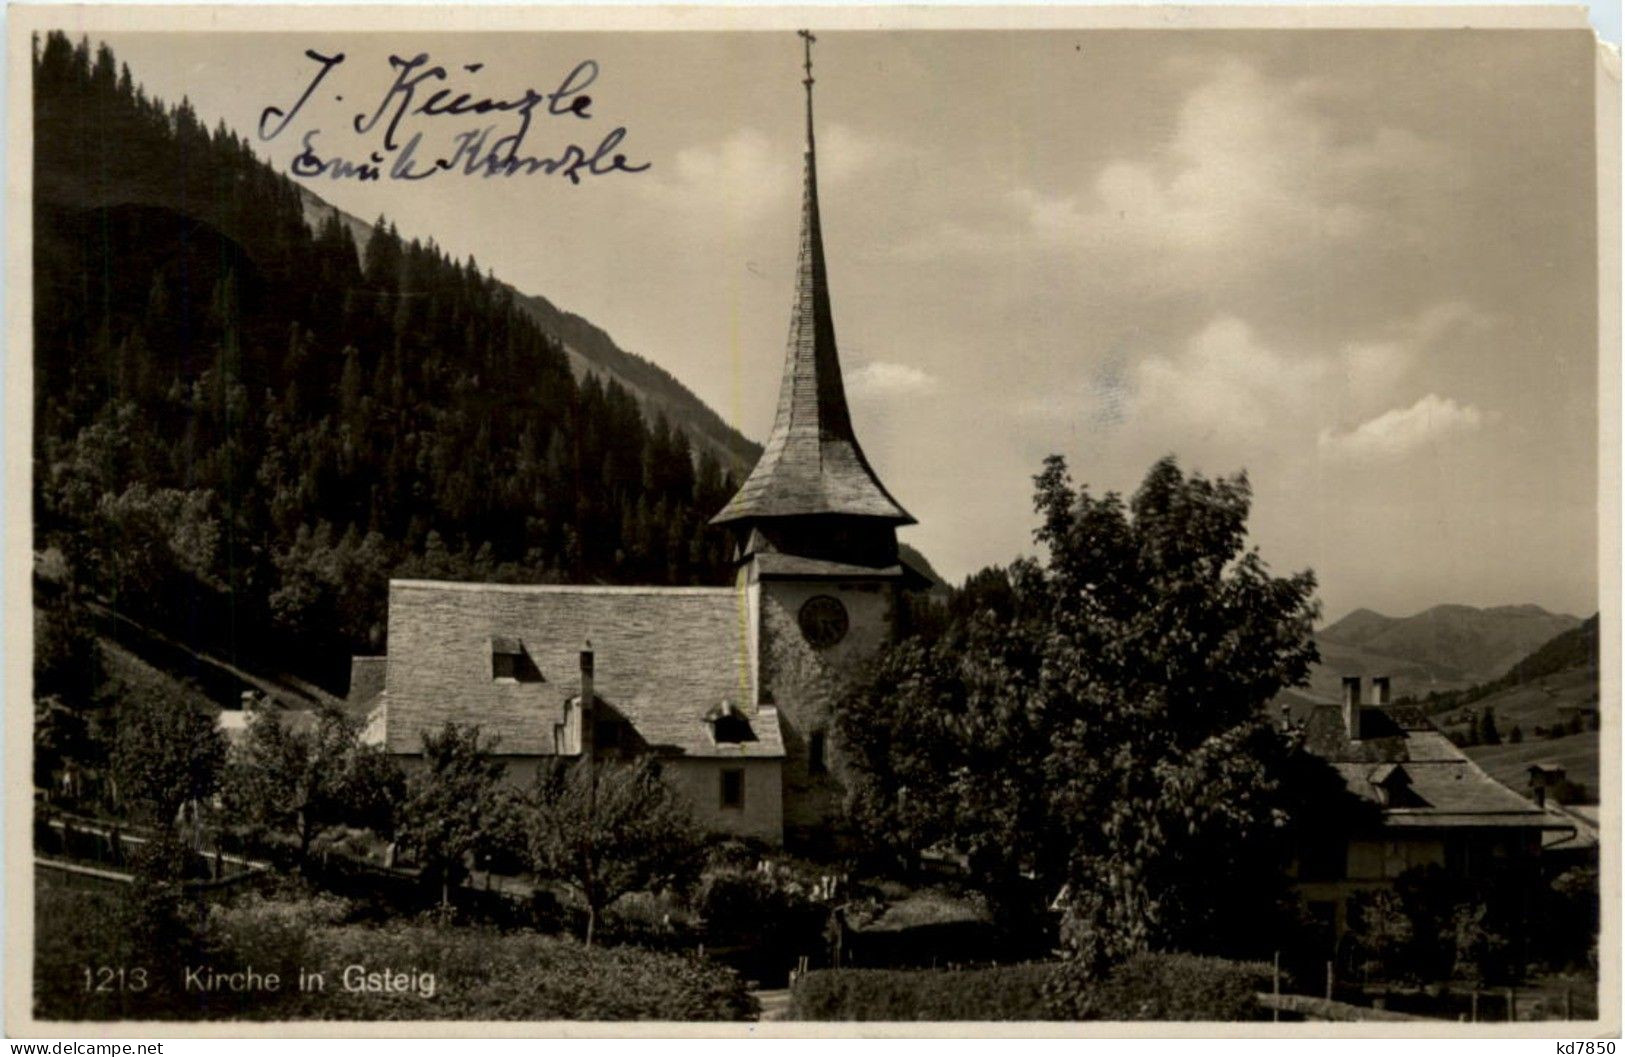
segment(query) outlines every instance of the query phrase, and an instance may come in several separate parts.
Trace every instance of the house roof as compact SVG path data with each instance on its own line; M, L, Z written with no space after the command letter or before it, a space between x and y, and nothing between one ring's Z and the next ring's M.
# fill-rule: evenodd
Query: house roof
M391 752L417 752L423 733L438 730L446 721L480 725L482 733L497 736L500 755L549 755L555 753L554 726L564 719L566 703L581 697L580 653L590 639L594 656L594 698L606 711L623 717L651 750L693 756L783 756L777 712L764 708L751 718L756 740L745 745L715 743L704 716L725 699L748 711L755 700L745 598L734 588L530 586L399 580L390 583L385 743ZM517 643L535 666L524 679L495 679L491 661L494 641Z
M236 744L246 736L250 723L262 719L269 719L293 734L309 734L317 728L319 720L319 711L312 709L286 709L275 707L256 709L222 709L216 717L217 727L226 737L228 744Z
M856 439L845 394L835 336L821 232L809 94L807 148L804 157L804 192L795 291L784 371L774 425L760 459L736 495L712 521L717 524L762 517L821 514L867 515L906 525L915 522L880 483Z
M387 656L353 656L352 661L349 686L345 704L359 706L368 705L384 689L387 660Z
M1305 748L1330 762L1352 794L1380 805L1378 784L1392 785L1402 774L1405 793L1402 801L1383 807L1384 826L1405 828L1508 827L1558 828L1565 824L1516 792L1491 778L1432 724L1422 709L1411 706L1362 706L1362 740L1348 739L1340 706L1322 704L1309 715L1305 729Z

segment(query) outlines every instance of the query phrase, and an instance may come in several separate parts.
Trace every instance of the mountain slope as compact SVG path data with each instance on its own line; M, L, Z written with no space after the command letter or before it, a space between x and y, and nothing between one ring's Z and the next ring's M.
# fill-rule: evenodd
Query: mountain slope
M1552 614L1535 605L1476 608L1459 605L1439 605L1408 617L1395 618L1361 607L1315 633L1322 661L1310 672L1310 686L1283 694L1283 701L1332 702L1341 699L1341 679L1346 676L1390 676L1395 697L1417 697L1463 690L1498 678L1560 634L1576 629L1582 622L1567 614Z
M1395 675L1397 693L1463 686L1496 678L1558 634L1577 627L1581 621L1566 614L1552 614L1535 605L1476 608L1460 605L1439 605L1405 618L1392 618L1361 608L1317 633L1325 663L1352 669L1337 674ZM1379 670L1384 664L1404 670L1387 673ZM1413 684L1404 691L1397 684L1401 681Z
M669 372L641 356L621 349L607 332L585 318L560 308L541 294L527 294L499 281L499 285L514 292L516 303L546 332L559 341L579 382L591 374L603 382L616 381L638 400L640 409L651 422L661 415L684 432L696 451L710 451L735 480L744 478L760 456L762 448L742 435ZM339 219L364 254L374 226L330 204L306 186L299 187L308 223L316 230L332 215Z
M1497 779L1517 790L1526 787L1528 766L1537 762L1563 766L1570 785L1563 794L1569 802L1595 802L1600 760L1599 717L1604 724L1615 720L1595 714L1601 705L1598 660L1598 616L1593 616L1578 626L1552 638L1497 679L1456 694L1444 695L1428 704L1440 727L1468 742L1476 721L1481 730L1486 716L1492 713L1501 744L1468 745L1466 752Z
M110 51L51 33L34 53L34 486L36 547L59 547L79 592L233 664L291 664L299 676L342 690L351 654L379 649L390 576L519 582L724 583L731 574L727 536L707 524L732 490L721 461L661 417L643 415L637 396L611 378L578 378L569 355L509 288L388 225L358 250L350 225L328 213L312 225L302 189L264 163L232 129L204 129L193 110L148 98Z

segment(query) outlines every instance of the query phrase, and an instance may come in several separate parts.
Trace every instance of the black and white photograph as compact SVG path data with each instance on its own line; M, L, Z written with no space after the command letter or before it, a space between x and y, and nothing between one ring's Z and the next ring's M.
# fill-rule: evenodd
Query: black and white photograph
M1618 51L1577 18L1262 20L960 11L647 9L477 17L356 8L244 12L13 8L8 381L8 1034L230 1035L310 1022L353 1036L406 1024L502 1024L509 1033L639 1021L796 1036L929 1022L1052 1032L1207 1023L1245 1034L1368 1030L1617 1038L1619 771Z

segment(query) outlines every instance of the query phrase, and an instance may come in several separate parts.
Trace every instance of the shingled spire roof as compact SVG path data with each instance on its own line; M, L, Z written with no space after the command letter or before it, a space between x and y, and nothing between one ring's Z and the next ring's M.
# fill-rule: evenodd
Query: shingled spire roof
M774 425L760 460L733 499L712 521L718 524L757 518L795 515L838 514L883 518L904 525L915 521L890 495L874 474L855 436L846 399L836 345L819 216L812 112L811 35L806 33L807 146L804 157L804 186L798 264L785 367Z

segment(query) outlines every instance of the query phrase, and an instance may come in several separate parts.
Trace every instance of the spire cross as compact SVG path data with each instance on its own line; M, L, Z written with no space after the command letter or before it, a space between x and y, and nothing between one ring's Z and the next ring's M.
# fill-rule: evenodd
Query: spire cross
M814 83L812 72L811 45L816 42L816 37L808 30L803 29L798 31L798 35L803 39L805 52L804 66L806 76L803 82L810 94L811 87Z

